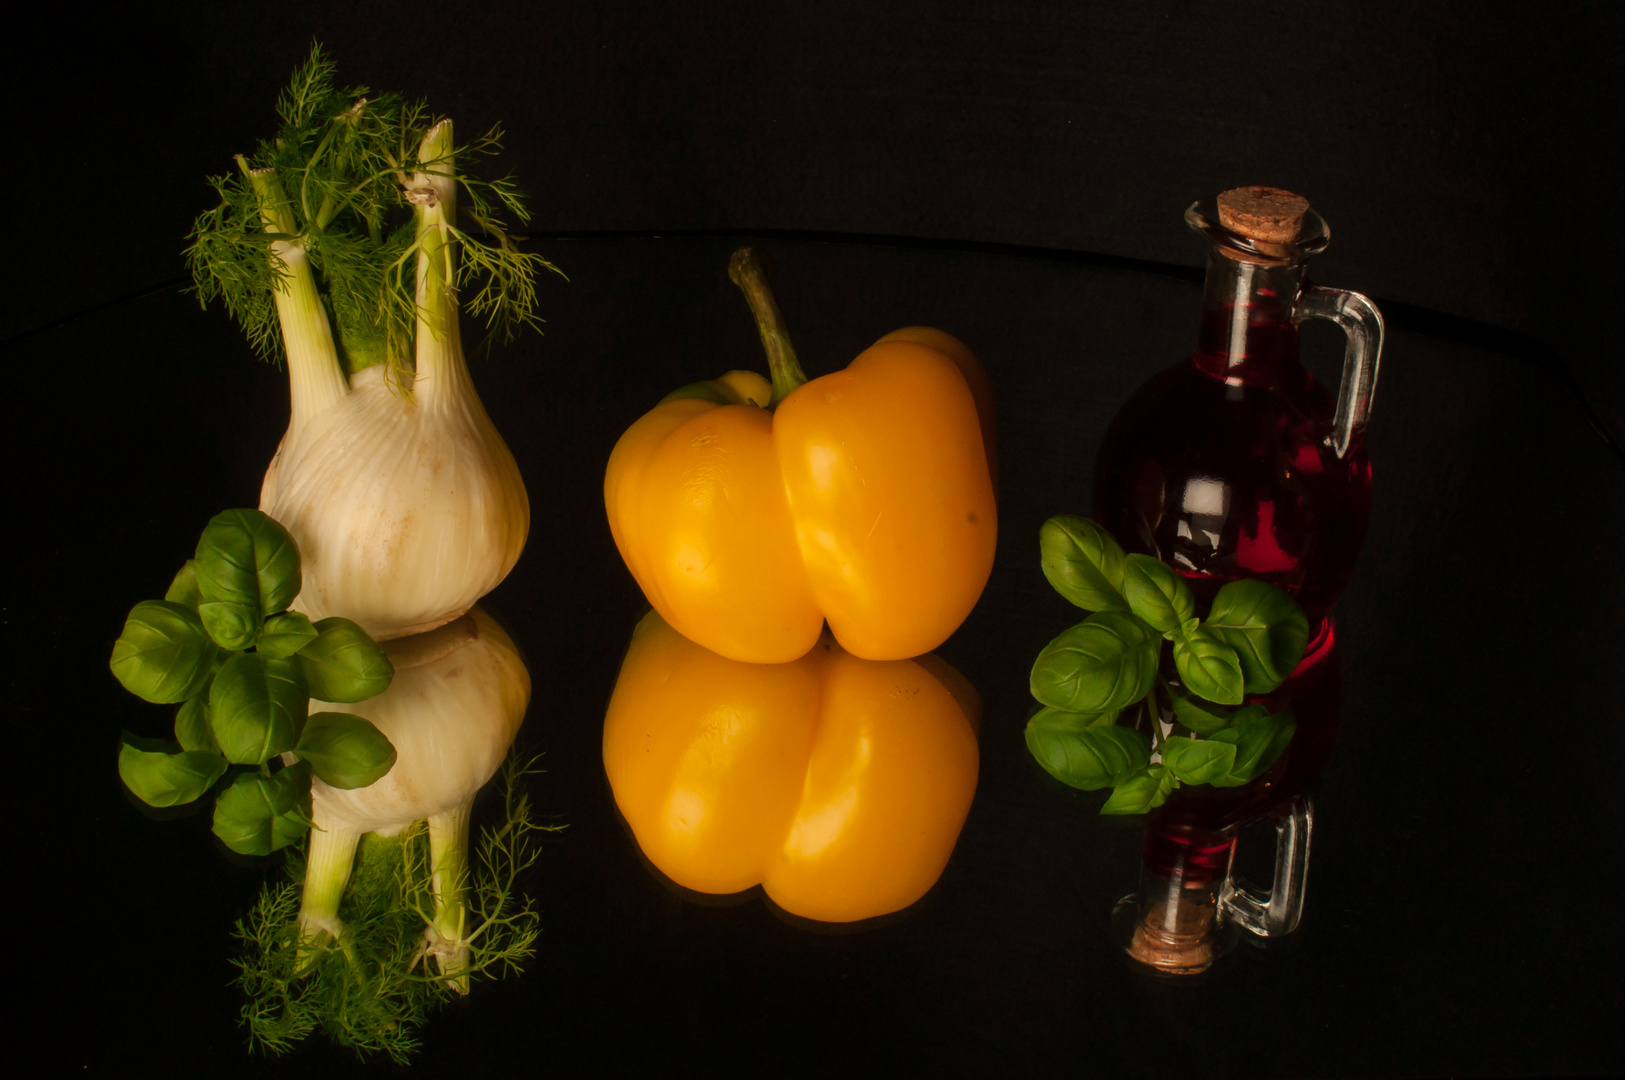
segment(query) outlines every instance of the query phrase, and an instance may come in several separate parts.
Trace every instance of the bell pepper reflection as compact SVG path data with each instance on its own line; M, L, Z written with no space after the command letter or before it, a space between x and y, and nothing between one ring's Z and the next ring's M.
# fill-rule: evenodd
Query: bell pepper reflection
M761 666L729 660L686 640L653 611L638 624L609 706L603 744L605 765L617 803L648 860L679 885L704 893L733 893L761 884L769 897L790 913L822 921L848 922L897 911L922 897L942 874L968 812L977 781L980 700L965 679L934 655L902 661L864 661L848 653L827 634L802 660Z

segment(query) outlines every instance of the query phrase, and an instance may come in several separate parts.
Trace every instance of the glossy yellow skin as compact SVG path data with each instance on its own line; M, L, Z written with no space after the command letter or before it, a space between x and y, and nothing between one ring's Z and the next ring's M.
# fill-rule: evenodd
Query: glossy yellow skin
M785 397L775 410L690 398L663 401L629 428L612 452L605 479L606 508L616 545L650 602L681 634L733 660L782 664L803 655L818 641L824 620L846 650L864 659L903 659L938 647L969 614L989 577L997 538L996 508L982 415L991 441L991 399L974 357L951 336L924 327L897 332L937 335L936 347L893 335L866 350L844 370L810 381ZM734 398L760 400L766 381L751 393L748 373L729 373ZM980 410L966 372L979 376L985 406ZM971 367L941 350L957 346Z
M878 663L854 658L829 638L791 664L757 665L732 661L689 642L652 611L637 626L606 716L603 746L605 766L617 803L648 860L679 885L706 893L734 893L758 884L786 911L811 919L844 923L896 911L918 900L940 877L968 812L977 784L979 700L964 679L936 657Z

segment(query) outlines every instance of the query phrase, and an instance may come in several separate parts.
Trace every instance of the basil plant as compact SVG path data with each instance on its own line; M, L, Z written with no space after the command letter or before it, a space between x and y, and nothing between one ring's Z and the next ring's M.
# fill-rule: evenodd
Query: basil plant
M1180 784L1244 785L1266 772L1281 756L1296 729L1290 710L1273 712L1244 700L1276 690L1303 659L1309 630L1302 610L1284 590L1247 578L1222 585L1205 618L1197 618L1193 595L1180 574L1153 557L1126 553L1104 528L1080 516L1057 516L1040 528L1041 569L1054 588L1073 604L1093 614L1055 637L1039 654L1030 674L1030 690L1041 706L1024 731L1028 750L1047 773L1081 790L1113 789L1101 813L1138 814L1161 805ZM1142 701L1155 719L1150 735L1118 722ZM1177 682L1160 675L1165 648L1171 648ZM1173 734L1163 734L1164 701L1171 713Z
M352 621L334 616L316 622L289 608L301 590L300 552L288 531L261 511L236 508L211 518L192 557L179 571L162 600L140 601L130 612L111 654L110 671L128 691L151 703L176 705L173 742L142 740L126 734L118 759L119 775L133 794L151 807L170 807L194 802L219 785L212 830L229 848L242 854L265 855L298 839L310 825L311 775L337 788L365 787L385 775L396 761L395 747L371 722L337 711L309 714L309 700L352 703L371 698L389 686L394 671L380 646Z

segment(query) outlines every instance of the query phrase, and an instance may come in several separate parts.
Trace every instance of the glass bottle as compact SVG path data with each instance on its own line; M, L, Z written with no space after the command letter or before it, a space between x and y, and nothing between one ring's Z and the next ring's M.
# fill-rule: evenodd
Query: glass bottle
M1128 955L1163 973L1190 974L1211 966L1227 924L1266 938L1292 932L1302 914L1313 814L1307 791L1331 752L1339 719L1340 674L1331 609L1356 564L1370 510L1370 467L1364 444L1382 345L1383 321L1375 306L1361 294L1313 285L1305 279L1305 260L1327 247L1330 231L1304 198L1279 189L1249 186L1218 195L1216 213L1196 202L1184 217L1210 244L1197 349L1191 356L1154 376L1117 412L1102 443L1094 480L1093 515L1127 550L1154 556L1182 573L1203 610L1222 584L1243 577L1261 578L1292 593L1310 621L1310 641L1304 660L1280 689L1250 703L1294 710L1298 731L1280 760L1263 776L1241 788L1184 787L1147 818L1140 892L1119 907ZM1348 337L1339 396L1335 401L1299 361L1299 325L1308 318L1330 318ZM1233 876L1236 838L1247 822L1272 820L1276 839L1273 882L1267 891ZM1141 718L1169 730L1170 716Z
M1304 262L1327 246L1329 228L1302 197L1272 188L1249 186L1219 195L1217 218L1199 203L1186 210L1185 220L1211 243L1197 346L1193 355L1153 377L1118 411L1101 445L1094 481L1093 514L1127 549L1155 556L1182 572L1201 605L1228 580L1254 576L1290 591L1304 609L1316 637L1354 566L1369 514L1370 467L1363 444L1382 345L1382 318L1370 300L1356 293L1309 284ZM1335 402L1299 360L1299 325L1308 318L1330 318L1348 334L1341 393Z

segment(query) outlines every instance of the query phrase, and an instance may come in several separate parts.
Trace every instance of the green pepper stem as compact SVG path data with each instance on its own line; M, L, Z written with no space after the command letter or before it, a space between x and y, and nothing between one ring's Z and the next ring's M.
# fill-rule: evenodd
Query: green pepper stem
M768 360L773 391L771 406L775 406L792 392L808 381L792 345L781 313L754 249L748 246L735 250L730 260L729 278L741 288L755 319Z

